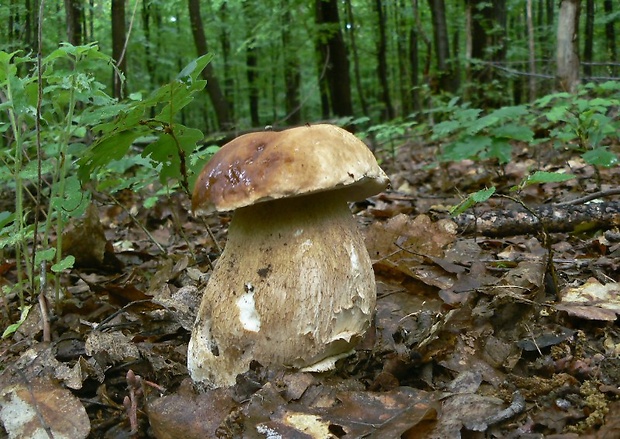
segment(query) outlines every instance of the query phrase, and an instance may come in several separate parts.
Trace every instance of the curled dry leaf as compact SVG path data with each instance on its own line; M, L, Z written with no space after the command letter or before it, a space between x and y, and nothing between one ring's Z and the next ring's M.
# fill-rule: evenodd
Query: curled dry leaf
M68 390L46 377L37 377L25 383L16 383L4 387L0 394L0 417L7 432L11 438L53 437L59 439L75 439L86 438L90 431L90 422L85 409L79 400Z
M582 285L577 287L567 288L561 293L561 303L556 305L556 309L565 311L570 315L589 320L610 321L615 321L620 311L620 287L615 281L604 285L594 278L590 278Z

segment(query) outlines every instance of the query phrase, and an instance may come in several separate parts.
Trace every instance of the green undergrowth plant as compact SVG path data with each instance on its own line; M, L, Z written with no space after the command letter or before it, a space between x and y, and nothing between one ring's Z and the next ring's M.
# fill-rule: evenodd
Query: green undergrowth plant
M214 151L213 147L197 148L204 135L199 130L183 126L177 119L180 112L207 83L198 77L211 58L208 54L193 61L173 80L147 95L137 93L120 102L106 94L106 87L96 79L95 72L109 71L114 61L101 52L96 44L77 46L64 44L39 61L29 54L0 52L0 188L9 198L14 195L14 205L4 204L0 205L0 257L12 257L16 260L17 280L11 288L5 287L3 293L17 293L22 321L38 291L45 291L48 281L52 280L58 300L60 283L57 276L74 264L73 256L62 255L62 233L69 219L81 217L90 203L93 190L111 193L124 189L139 190L157 181L163 189L181 185L187 191L197 170ZM18 322L7 327L4 336L10 335L16 329Z
M609 148L618 141L620 134L620 117L618 113L620 106L620 83L608 82L602 84L585 84L575 94L559 93L547 95L530 104L504 107L487 112L477 108L471 108L468 103L459 103L459 98L454 98L443 108L444 120L432 126L431 140L443 142L438 158L440 162L458 161L466 159L480 160L495 159L501 166L512 159L514 143L521 142L533 148L539 148L548 143L557 149L574 151L582 157L585 162L596 167L610 167L618 164L618 155Z

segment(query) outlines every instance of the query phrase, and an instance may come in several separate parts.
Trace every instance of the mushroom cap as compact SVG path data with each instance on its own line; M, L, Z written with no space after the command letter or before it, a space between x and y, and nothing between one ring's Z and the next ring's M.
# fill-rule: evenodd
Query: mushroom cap
M293 128L278 132L268 131L252 133L240 136L223 146L204 167L195 185L192 200L192 207L195 213L208 213L214 210L221 211L233 210L264 201L298 196L325 191L338 191L346 201L358 201L380 192L387 187L389 180L366 145L351 133L334 125L319 124Z

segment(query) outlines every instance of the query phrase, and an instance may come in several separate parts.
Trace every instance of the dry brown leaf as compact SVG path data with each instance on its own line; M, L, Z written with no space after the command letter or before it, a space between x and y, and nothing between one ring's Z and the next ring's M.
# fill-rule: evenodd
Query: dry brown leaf
M589 320L610 321L614 321L620 313L620 287L618 283L612 282L604 285L594 278L589 278L582 286L567 288L561 292L561 303L556 305L556 309L565 311L570 315Z
M43 377L36 377L25 383L14 383L3 388L0 394L0 418L10 438L17 438L52 437L60 439L78 439L87 437L90 431L90 422L84 406L80 402L69 390L63 388L49 378Z

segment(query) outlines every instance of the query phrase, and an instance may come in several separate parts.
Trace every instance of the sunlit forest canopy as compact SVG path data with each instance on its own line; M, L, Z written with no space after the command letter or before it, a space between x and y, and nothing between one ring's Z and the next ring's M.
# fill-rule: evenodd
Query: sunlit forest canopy
M12 0L0 8L0 19L7 24L0 29L0 49L10 53L17 50L37 52L37 20L42 19L42 53L44 57L65 41L75 45L97 42L102 52L113 57L126 78L114 93L112 66L99 65L95 72L100 82L109 85L109 94L122 98L134 93L147 93L174 78L183 67L205 50L215 56L204 76L210 81L207 90L181 115L186 125L215 130L227 127L247 128L268 125L287 125L340 118L368 118L373 123L410 116L433 107L438 99L455 96L477 107L496 108L505 105L519 105L558 89L557 72L558 42L564 27L558 26L562 3L580 6L577 25L578 75L580 82L601 82L619 77L620 68L615 40L620 6L611 0L597 1L512 0L506 1L459 0L391 1L317 0L313 2L295 0L239 1L190 1L132 0L43 2L35 0Z

